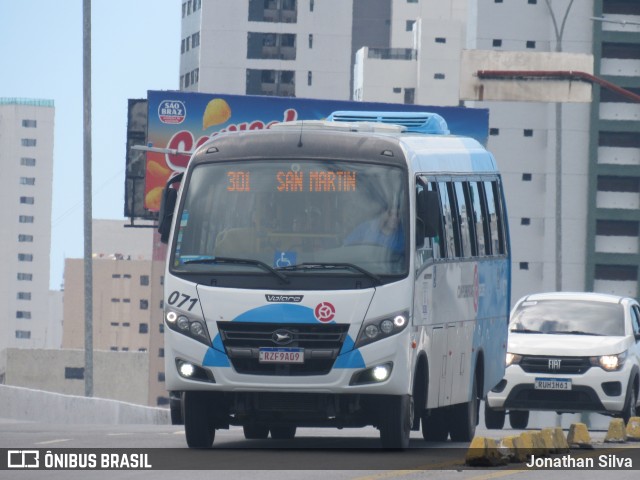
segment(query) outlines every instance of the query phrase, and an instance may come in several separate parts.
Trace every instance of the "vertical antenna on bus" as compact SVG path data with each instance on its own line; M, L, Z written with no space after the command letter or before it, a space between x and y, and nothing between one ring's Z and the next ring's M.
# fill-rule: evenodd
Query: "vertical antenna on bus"
M303 146L302 140L302 136L303 124L304 120L301 120L300 123L300 130L299 141L297 145L299 148Z

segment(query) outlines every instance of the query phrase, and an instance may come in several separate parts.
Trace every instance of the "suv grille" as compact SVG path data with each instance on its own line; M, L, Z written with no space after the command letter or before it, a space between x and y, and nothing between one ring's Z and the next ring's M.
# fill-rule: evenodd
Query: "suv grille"
M519 364L522 369L528 373L541 373L548 374L552 373L565 374L584 374L591 366L589 357L562 357L540 356L523 356Z
M333 324L327 325L313 324L248 323L244 322L218 322L217 326L220 333L223 344L233 366L238 373L261 375L278 375L285 376L308 375L320 375L327 374L331 369L342 347L349 328L349 324ZM303 348L305 359L303 364L275 364L259 362L259 347L290 347ZM289 337L279 343L274 340L278 335Z

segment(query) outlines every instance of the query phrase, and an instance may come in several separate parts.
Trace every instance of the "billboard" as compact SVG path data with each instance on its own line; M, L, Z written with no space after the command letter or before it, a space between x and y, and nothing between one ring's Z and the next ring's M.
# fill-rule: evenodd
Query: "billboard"
M488 134L488 110L457 107L443 107L382 103L306 99L291 97L248 96L172 91L148 91L147 146L184 151L192 151L213 136L222 132L259 129L267 128L274 123L299 120L323 119L333 112L339 110L412 111L426 111L439 114L446 120L452 134L473 137L485 145ZM183 172L189 160L189 155L146 152L144 200L144 210L149 213L159 211L162 190L169 177L175 172Z

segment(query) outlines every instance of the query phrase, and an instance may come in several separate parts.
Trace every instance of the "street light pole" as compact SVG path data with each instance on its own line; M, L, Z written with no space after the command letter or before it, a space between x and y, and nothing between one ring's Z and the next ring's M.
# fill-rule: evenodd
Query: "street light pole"
M85 337L85 368L84 372L85 396L93 397L93 284L92 261L92 167L91 116L91 0L83 0L83 163L84 179L83 183L84 205L84 295Z
M555 107L555 121L556 125L555 132L555 248L555 291L562 291L563 270L562 263L563 260L562 255L562 189L562 102L556 102ZM562 40L567 19L574 0L570 0L562 20L560 28L559 27L553 10L551 6L550 0L545 0L547 6L550 13L554 28L556 39L555 52L562 52Z

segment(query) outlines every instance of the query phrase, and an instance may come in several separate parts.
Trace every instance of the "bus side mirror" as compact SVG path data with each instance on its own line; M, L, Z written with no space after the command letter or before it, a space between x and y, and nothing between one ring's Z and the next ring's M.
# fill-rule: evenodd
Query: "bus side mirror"
M160 234L160 239L162 243L168 243L168 240L170 232L171 224L175 208L177 197L177 190L168 186L163 189L163 191L159 215L159 220L158 231Z
M440 205L440 201L438 193L434 191L422 191L418 194L417 201L417 215L424 228L424 237L434 238L438 236L440 231L441 212Z
M166 183L162 193L161 204L159 212L159 218L158 231L160 234L160 239L162 243L168 243L168 240L177 199L178 189L173 185L181 181L185 173L181 173L170 178Z

